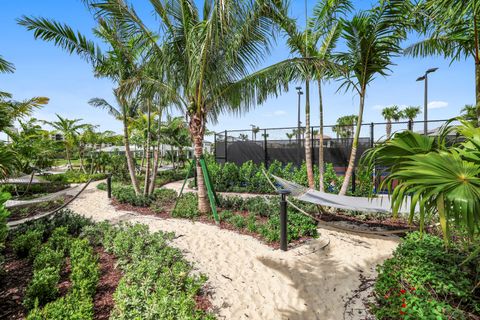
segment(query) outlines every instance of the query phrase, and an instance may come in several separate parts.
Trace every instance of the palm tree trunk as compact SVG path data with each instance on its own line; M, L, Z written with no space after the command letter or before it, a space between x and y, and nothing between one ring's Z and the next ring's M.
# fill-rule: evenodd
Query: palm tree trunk
M80 151L79 149L79 157L81 169L86 175L87 173L87 172L84 166L83 151Z
M307 175L309 188L315 188L314 176L313 171L312 162L311 143L312 143L311 139L310 120L310 100L309 87L310 83L307 78L305 85L306 98L305 117L306 117L305 122L305 138L304 136L305 144L305 156Z
M322 193L324 190L324 151L323 147L324 143L323 122L323 102L322 91L321 80L318 80L319 103L319 116L320 120L319 125L319 157L318 161L319 167L319 189Z
M475 64L475 70L476 90L476 106L477 116L478 126L480 126L480 61L476 61Z
M354 138L352 143L352 147L349 161L347 169L345 176L339 195L345 195L348 189L350 181L355 165L356 156L358 144L359 136L360 134L363 115L365 94L365 89L362 89L360 96L360 105L356 127Z
M149 188L149 194L153 194L153 192L155 188L155 179L157 175L159 165L159 161L160 155L159 156L161 145L161 124L162 112L160 108L159 112L158 129L157 140L157 144L154 153L154 158L151 178L151 182Z
M147 132L146 147L147 151L146 156L146 169L145 174L144 191L144 195L147 195L150 189L150 168L151 162L150 158L151 140L151 118L150 120L151 114L151 110L150 103L151 102L147 101Z
M66 155L67 161L71 170L73 170L72 161L71 163L71 158L68 146L66 146Z
M204 124L203 115L199 115L196 113L191 116L190 121L189 128L193 139L194 145L194 153L196 160L197 183L198 201L198 209L200 213L206 213L210 212L209 201L207 197L206 185L205 187L203 172L201 168L199 160L203 155Z
M392 124L391 120L387 120L386 129L386 140L389 140L391 135L392 125Z
M128 126L126 117L124 117L123 125L124 127L124 136L125 152L127 160L127 164L131 181L133 187L136 194L139 195L140 191L135 173L135 167L130 149L129 137L128 132Z

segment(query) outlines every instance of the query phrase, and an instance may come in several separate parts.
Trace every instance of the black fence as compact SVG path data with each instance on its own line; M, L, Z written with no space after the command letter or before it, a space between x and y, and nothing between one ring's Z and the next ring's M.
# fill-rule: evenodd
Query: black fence
M304 127L291 127L289 128L270 128L260 129L256 128L244 130L231 130L215 133L214 152L216 161L220 163L231 162L240 165L250 160L257 164L263 163L267 168L275 159L283 164L292 163L297 166L301 165L305 160L305 137L306 133ZM354 126L342 126L326 125L324 129L324 139L323 143L324 157L324 162L333 164L336 172L342 175L348 165L353 139ZM388 123L369 123L361 125L360 137L357 152L357 163L364 152L386 137ZM400 132L406 130L411 130L424 134L424 121L418 121L391 122L391 133ZM309 134L312 141L312 161L314 165L318 163L319 143L318 132L320 127L311 127ZM429 135L437 135L440 128L448 120L432 120L427 122Z

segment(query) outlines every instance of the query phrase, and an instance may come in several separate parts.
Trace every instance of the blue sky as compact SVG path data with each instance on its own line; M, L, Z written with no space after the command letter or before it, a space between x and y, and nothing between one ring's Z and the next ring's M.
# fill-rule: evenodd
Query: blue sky
M4 91L11 92L17 100L35 96L46 96L51 99L48 106L36 112L34 116L40 119L53 120L55 113L71 118L82 118L86 122L99 125L101 130L121 131L121 124L105 112L93 109L87 102L91 97L101 97L112 101L112 84L107 80L94 78L90 66L75 55L71 56L53 45L33 38L33 34L16 24L16 19L23 15L52 18L66 23L85 34L91 36L91 28L95 25L90 15L80 0L16 0L3 2L0 14L0 24L1 36L0 55L15 64L16 72L11 75L0 75L0 88ZM365 122L382 121L381 108L388 105L423 105L423 84L414 80L428 68L439 67L438 71L430 76L429 83L430 119L442 119L457 116L464 105L474 103L474 67L473 60L454 62L451 66L449 60L437 57L418 59L397 57L390 76L377 78L368 89L364 119ZM271 99L251 112L240 117L231 115L222 115L216 125L209 125L209 129L217 131L228 129L246 129L252 124L262 127L287 127L296 126L297 98L296 91L292 90L276 99ZM336 92L339 84L335 81L324 84L325 124L333 124L339 116L358 113L358 97L351 92ZM289 57L289 50L285 47L284 39L280 37L270 56L261 65L266 66ZM133 2L139 14L147 19L153 26L155 22L151 15L151 8L147 0L134 0ZM297 17L300 25L304 23L304 1L292 1L291 12L292 16ZM312 125L318 125L318 98L316 92L312 89ZM356 0L355 5L356 10L367 9L376 1ZM308 0L308 9L311 13L315 1ZM406 45L415 42L416 38L407 40Z

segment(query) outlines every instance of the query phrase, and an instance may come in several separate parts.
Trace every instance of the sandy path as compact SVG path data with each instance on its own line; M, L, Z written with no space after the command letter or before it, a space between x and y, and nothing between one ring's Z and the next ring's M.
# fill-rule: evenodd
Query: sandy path
M345 307L345 302L351 298L361 283L359 278L361 274L367 278L373 276L375 266L389 256L398 243L394 238L367 237L341 233L332 230L320 229L321 237L303 246L284 252L274 250L251 237L220 229L216 226L175 219L160 219L136 214L124 211L117 211L110 205L105 192L97 190L94 183L79 198L69 206L72 210L98 221L104 220L141 222L150 226L151 230L174 231L179 237L173 241L173 245L181 249L198 270L209 277L209 284L214 292L212 299L214 307L218 309L218 319L365 319L365 314L360 310L353 309L364 307L358 301ZM330 239L330 245L322 250L318 248L325 243L326 238Z

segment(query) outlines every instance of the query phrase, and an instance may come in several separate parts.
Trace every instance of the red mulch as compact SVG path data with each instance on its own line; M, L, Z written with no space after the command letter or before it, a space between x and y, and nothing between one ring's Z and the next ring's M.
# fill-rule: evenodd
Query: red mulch
M109 319L112 310L114 306L113 294L115 291L119 282L122 277L121 271L115 267L116 263L116 259L112 254L106 253L102 247L97 247L95 250L99 257L100 269L100 277L94 299L94 319Z
M26 288L32 277L32 266L28 259L19 259L8 246L5 251L5 262L4 266L5 272L0 278L0 319L25 319L27 312L22 303Z

